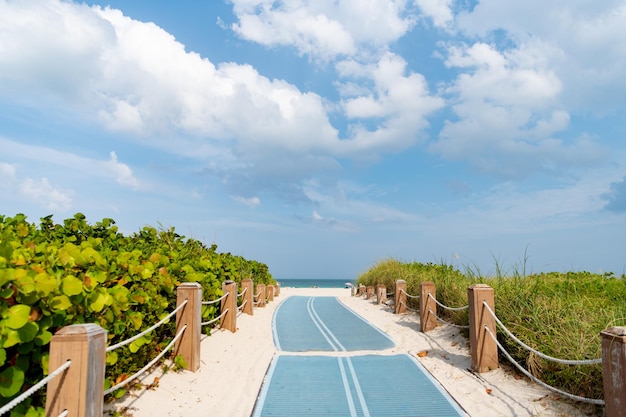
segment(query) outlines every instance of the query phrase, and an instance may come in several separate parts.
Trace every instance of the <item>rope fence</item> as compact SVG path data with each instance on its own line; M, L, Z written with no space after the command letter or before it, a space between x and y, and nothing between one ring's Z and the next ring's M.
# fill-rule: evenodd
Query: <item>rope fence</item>
M173 351L185 369L194 372L200 368L201 360L200 355L202 327L223 319L221 327L235 333L237 313L252 314L254 304L253 297L254 282L250 279L241 280L242 290L238 292L238 284L234 281L226 281L222 283L223 296L214 300L202 301L202 286L195 282L186 282L178 285L176 297L176 308L152 326L129 338L106 347L107 331L96 324L91 323L70 325L57 330L50 341L49 368L55 370L24 392L0 408L0 416L8 413L43 387L47 387L45 416L103 415L105 397L125 387L143 376L169 352ZM104 388L107 353L133 343L171 320L176 316L176 332L170 343L138 371L108 389ZM205 322L201 322L203 306L216 304L221 303L221 314L212 320ZM279 287L267 286L271 292L267 298L271 301L275 295L279 295ZM257 299L265 290L265 284L258 284L259 289ZM242 298L241 306L237 306L239 297ZM63 374L64 378L56 378Z
M567 399L605 407L604 412L605 417L626 417L626 410L623 406L626 401L626 327L611 327L602 331L600 335L602 342L602 358L577 360L556 358L538 351L516 337L495 314L493 288L484 284L473 284L468 289L468 304L460 307L450 307L437 300L434 282L420 282L420 295L412 295L406 292L406 281L397 279L395 291L391 293L384 291L379 294L393 297L395 315L408 311L419 312L421 331L426 332L435 328L438 323L462 329L469 330L469 346L472 372L483 373L498 368L498 352L524 375L540 386ZM563 365L572 366L603 365L604 399L595 399L573 394L543 382L518 362L505 349L496 336L497 328L521 347L537 357ZM468 310L469 325L461 325L447 321L437 315L438 308L446 311L459 312ZM420 299L420 310L411 308L409 300ZM361 284L360 289L355 295L363 295L366 287ZM384 298L383 303L388 305L388 301Z

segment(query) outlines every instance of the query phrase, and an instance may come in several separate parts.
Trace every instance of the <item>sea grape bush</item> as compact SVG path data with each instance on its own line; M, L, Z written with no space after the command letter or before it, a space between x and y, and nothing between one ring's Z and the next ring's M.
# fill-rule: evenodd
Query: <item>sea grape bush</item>
M91 226L82 213L78 213L56 225L51 216L42 218L39 225L31 224L22 213L12 217L0 215L0 406L5 404L48 374L49 343L53 334L63 326L82 323L96 323L108 331L109 345L124 340L159 321L176 307L176 287L182 282L198 282L202 285L204 301L222 296L221 281L251 278L257 283L271 284L275 282L265 264L228 253L218 253L216 244L207 248L202 242L178 235L173 227L167 230L145 227L128 237L120 233L114 220L106 218ZM105 386L112 386L141 368L168 344L175 332L173 319L168 324L130 344L108 354ZM43 415L44 389L14 409L13 415ZM202 312L204 321L214 318L218 312L216 306L206 306Z

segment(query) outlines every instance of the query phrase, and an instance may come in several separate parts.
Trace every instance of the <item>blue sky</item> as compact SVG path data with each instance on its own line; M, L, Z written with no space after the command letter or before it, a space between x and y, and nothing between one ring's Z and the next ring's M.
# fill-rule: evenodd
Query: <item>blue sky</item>
M110 216L126 234L147 225L173 227L181 234L219 245L219 249L266 263L276 278L355 278L379 260L392 257L405 261L446 262L492 274L496 263L506 270L524 266L532 272L581 270L625 273L626 197L626 5L623 1L399 0L306 0L116 1L0 0L0 212L9 216L24 212L32 223L51 213L58 222L82 211L92 223Z

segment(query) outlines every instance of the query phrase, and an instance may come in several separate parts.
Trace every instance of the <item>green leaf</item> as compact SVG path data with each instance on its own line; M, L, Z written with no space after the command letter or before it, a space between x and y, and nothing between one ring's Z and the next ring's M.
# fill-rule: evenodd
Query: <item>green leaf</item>
M0 373L0 395L6 398L10 398L19 392L24 382L24 372L20 369L16 367L9 367Z
M29 317L31 309L29 305L17 304L9 308L5 314L4 324L11 329L19 329L25 325L29 321Z
M53 297L50 303L50 307L54 310L59 311L59 310L63 311L68 309L72 304L69 298L65 295L61 295Z
M74 276L69 275L62 279L62 285L63 293L68 296L76 295L82 293L83 289L83 282Z
M118 358L118 356L117 352L113 351L106 353L106 365L113 365L117 362Z
M35 339L34 343L39 346L44 346L49 344L52 336L52 333L46 330L43 330L43 331L39 333Z
M6 350L2 348L0 348L0 366L4 365L4 364L6 361Z
M53 276L46 273L42 273L36 275L34 280L35 290L43 296L45 296L57 290L58 284L56 277Z
M104 307L109 299L113 299L109 294L102 290L92 294L89 300L90 302L89 306L93 312L100 312Z

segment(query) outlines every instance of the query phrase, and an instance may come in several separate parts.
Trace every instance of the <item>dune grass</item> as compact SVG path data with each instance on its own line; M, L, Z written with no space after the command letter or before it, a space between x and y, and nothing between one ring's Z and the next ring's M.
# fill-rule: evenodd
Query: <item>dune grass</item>
M496 314L509 330L526 344L547 355L563 359L595 359L601 357L601 342L599 333L610 326L626 326L626 277L612 274L594 274L587 272L555 272L526 275L524 266L505 274L500 266L496 264L496 275L488 277L481 275L477 268L468 267L461 271L444 262L436 263L401 262L393 259L387 259L379 262L358 277L357 283L367 285L385 284L388 292L393 291L396 279L406 280L408 294L418 294L420 282L431 281L436 285L437 299L447 306L455 307L467 305L467 290L470 285L480 283L487 284L494 288ZM544 382L570 393L588 398L603 399L601 365L569 366L547 361L522 348L498 328L498 339L515 360ZM452 312L439 310L438 315L453 323L464 325L468 324L468 311Z

